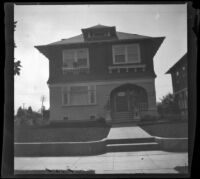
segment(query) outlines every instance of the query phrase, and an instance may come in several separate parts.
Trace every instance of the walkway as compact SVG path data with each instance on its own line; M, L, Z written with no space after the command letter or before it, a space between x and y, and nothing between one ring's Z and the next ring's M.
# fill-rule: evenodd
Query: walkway
M134 126L126 127L128 126L122 127L124 126L120 127L119 125L113 125L107 137L109 139L120 139L137 138L144 138L153 137L150 135L141 128L138 126Z
M188 165L188 157L187 153L178 153L159 151L145 151L141 152L122 152L108 153L101 155L96 156L66 157L14 157L14 170L44 170L48 169L53 170L57 169L60 170L65 170L69 169L74 170L95 170L95 174L124 173L179 173L174 168L178 166L182 166L183 168Z

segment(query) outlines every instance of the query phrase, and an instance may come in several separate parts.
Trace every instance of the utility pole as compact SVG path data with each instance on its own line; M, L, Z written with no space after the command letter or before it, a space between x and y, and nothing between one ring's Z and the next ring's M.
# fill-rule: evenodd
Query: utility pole
M41 109L42 117L42 121L44 118L43 114L44 112L44 105L43 104L46 99L46 98L43 94L40 99L42 103Z

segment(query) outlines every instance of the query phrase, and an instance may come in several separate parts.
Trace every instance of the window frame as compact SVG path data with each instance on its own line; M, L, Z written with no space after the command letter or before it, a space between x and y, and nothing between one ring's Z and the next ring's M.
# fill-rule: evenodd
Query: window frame
M117 45L112 45L112 50L113 64L130 64L141 63L141 58L140 47L139 43L133 43L131 44L125 44L121 45L123 44ZM137 61L133 61L133 62L128 61L128 52L127 48L130 46L133 46L131 45L136 45L137 49L138 57ZM116 62L115 55L115 47L124 47L125 49L125 62Z
M75 69L75 67L67 67L64 66L64 55L66 51L70 51L74 52L74 57L75 61L73 61L77 63L78 61L78 51L81 50L85 50L86 52L87 61L87 65L83 67L84 66L79 66L81 67L77 66L76 68L89 68L90 65L89 60L89 49L87 48L80 48L76 49L63 49L62 52L62 65L63 69Z
M97 104L96 89L96 85L87 85L83 84L84 85L78 84L77 85L73 85L65 86L62 87L62 106L82 106L95 105ZM83 86L85 87L86 85L88 90L87 93L87 97L88 101L87 102L89 103L85 104L71 104L70 102L70 98L71 96L70 95L71 87L81 87ZM91 103L91 94L90 92L91 86L95 87L94 88L94 101L95 102ZM65 93L67 90L67 96L68 100L66 104L64 103L65 101L64 96L65 98Z

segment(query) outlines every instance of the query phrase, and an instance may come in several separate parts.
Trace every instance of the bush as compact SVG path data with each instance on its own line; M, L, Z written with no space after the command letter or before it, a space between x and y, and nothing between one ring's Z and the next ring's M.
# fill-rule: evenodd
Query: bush
M178 121L182 119L181 115L177 114L173 114L172 116L172 114L168 114L168 115L163 116L162 119L172 121Z
M159 117L157 116L149 115L145 115L141 117L141 121L155 121L159 120Z
M100 116L97 120L98 122L105 123L105 118L101 117Z
M33 123L35 124L33 125L39 126L43 126L49 124L49 121L47 120L45 120L41 118L35 118Z

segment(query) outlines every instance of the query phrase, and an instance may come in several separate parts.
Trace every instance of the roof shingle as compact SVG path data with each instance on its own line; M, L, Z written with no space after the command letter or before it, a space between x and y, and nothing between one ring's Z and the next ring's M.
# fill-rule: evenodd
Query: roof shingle
M55 42L48 44L48 46L55 45L63 45L68 44L81 43L85 42L82 34L69 38L60 40L60 41ZM146 36L135 34L128 33L122 32L116 32L117 34L118 40L134 39L140 39L151 38L153 37Z

